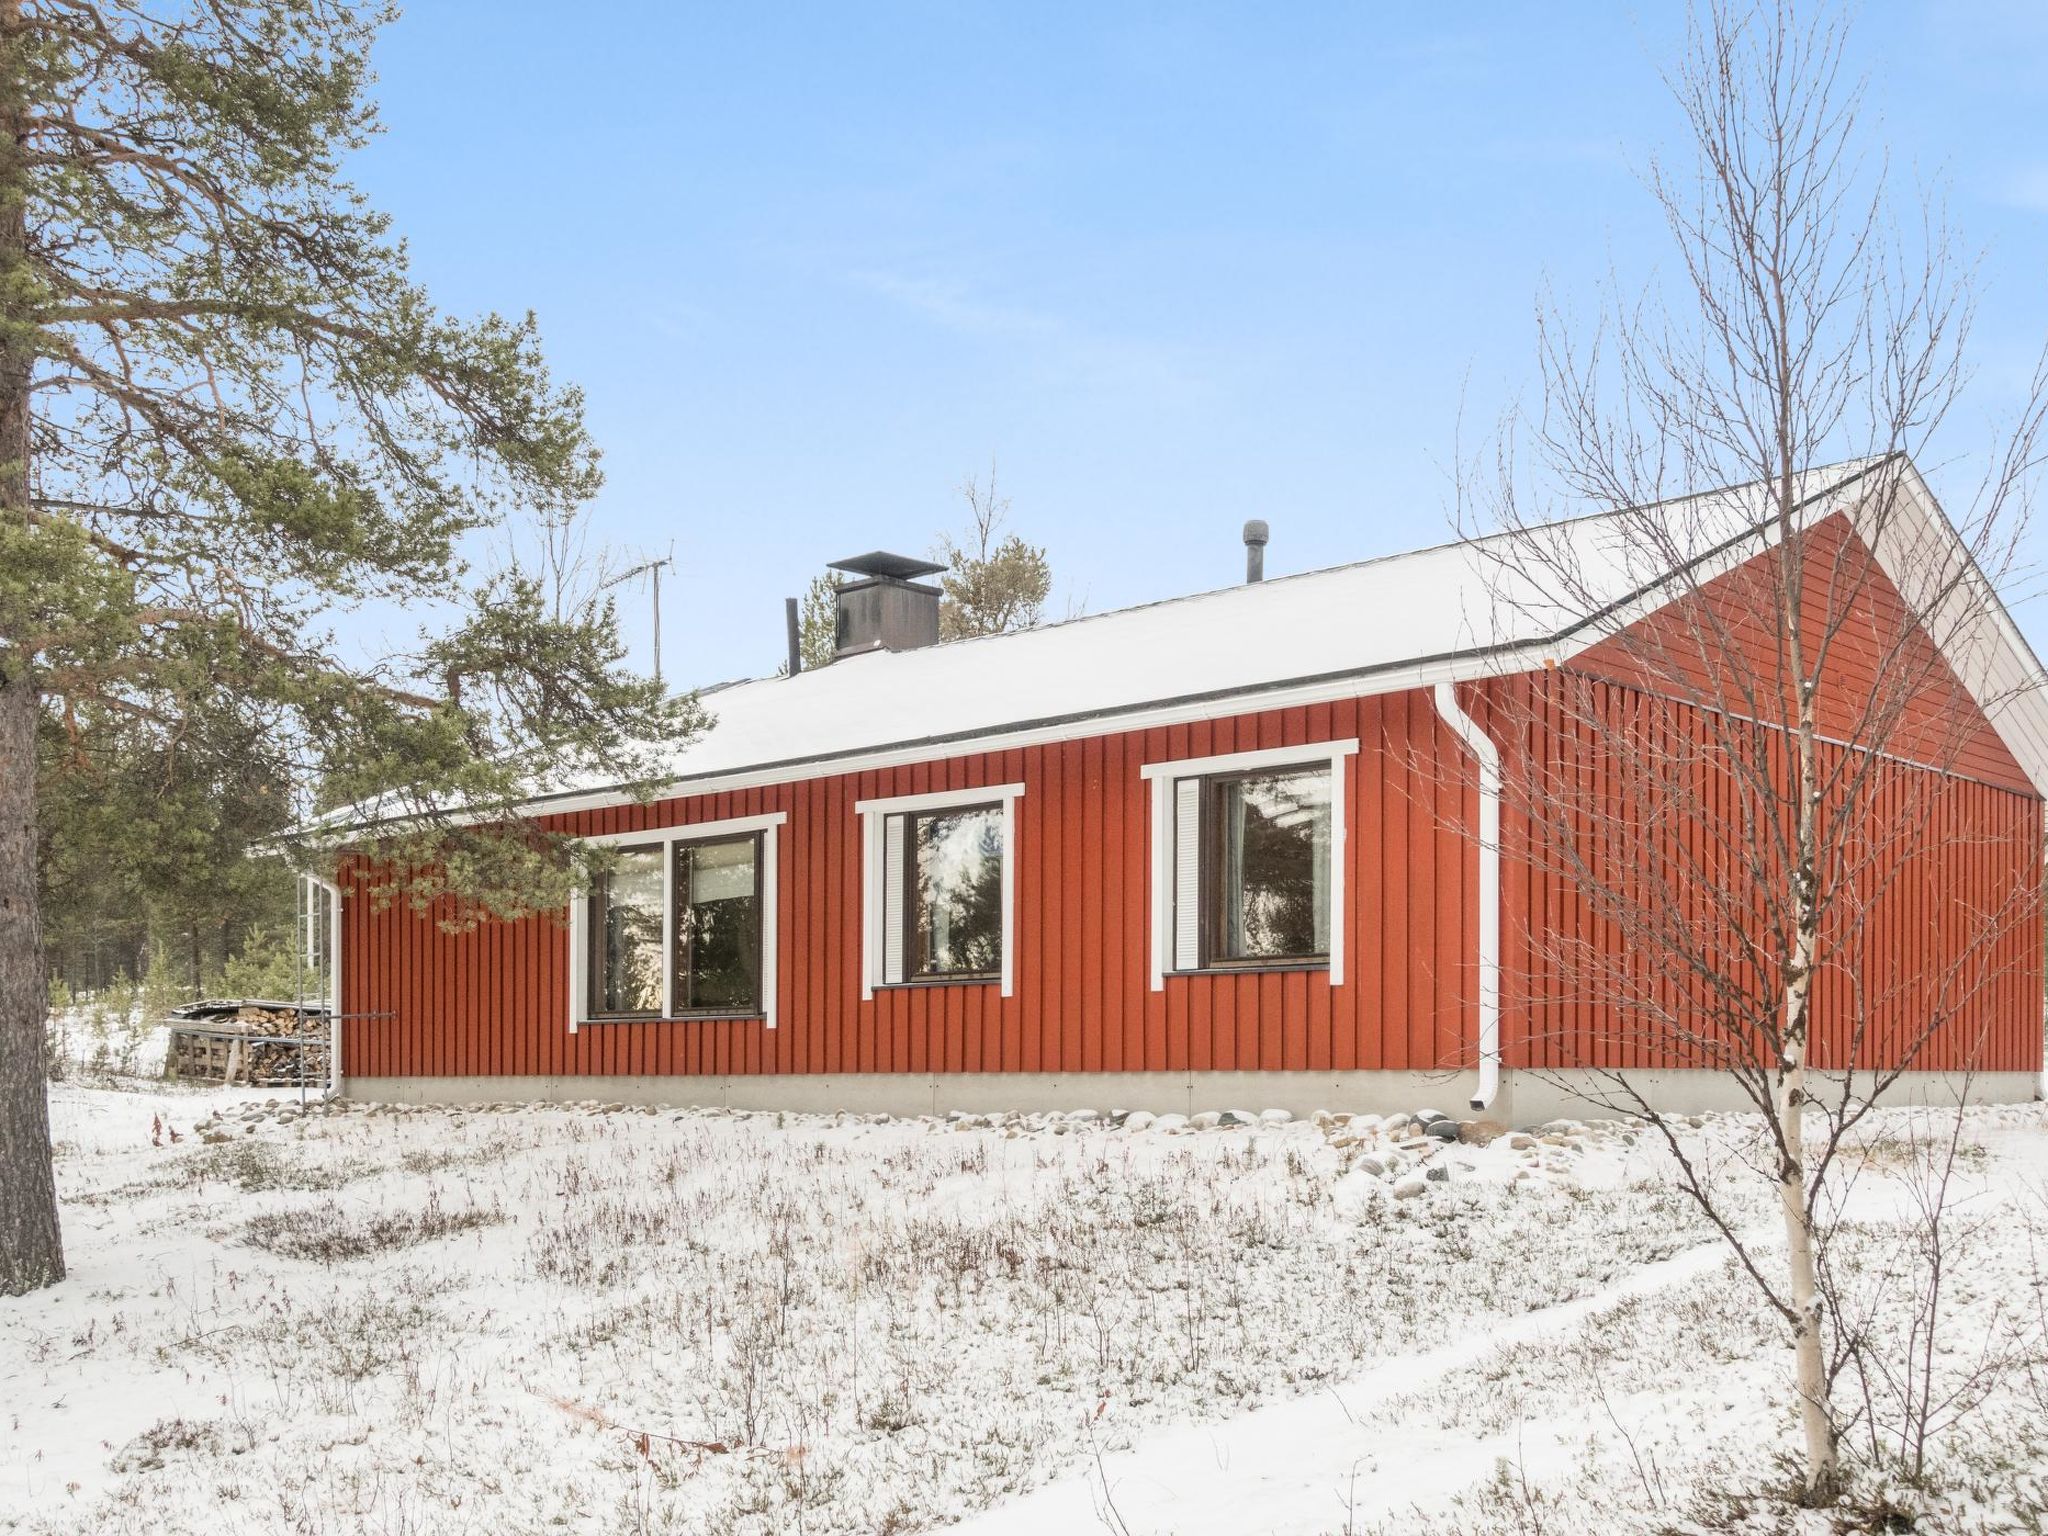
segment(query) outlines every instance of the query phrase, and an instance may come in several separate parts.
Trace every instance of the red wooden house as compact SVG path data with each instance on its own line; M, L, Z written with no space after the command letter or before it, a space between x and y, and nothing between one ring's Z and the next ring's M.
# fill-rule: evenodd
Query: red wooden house
M529 810L552 828L617 845L617 868L569 911L449 933L433 914L332 893L314 898L332 928L343 1091L384 1099L566 1098L920 1111L1009 1107L1371 1107L1451 1099L1529 1119L1580 1069L1640 1070L1674 1104L1725 1100L1718 1075L1608 1028L1598 1000L1548 994L1543 958L1560 932L1606 943L1555 873L1517 855L1499 792L1503 703L1558 675L1599 676L1603 697L1683 730L1688 709L1629 676L1617 640L1659 622L1681 587L1602 544L1598 518L1571 525L1606 601L1591 614L1505 595L1483 552L1457 544L1069 621L1014 635L939 644L934 568L883 554L846 562L832 666L707 692L713 727L678 753L666 793L647 804L605 786L537 798ZM2032 689L2042 669L1982 583L1929 600L1973 605L1919 710L1959 748L1938 764L1896 749L1886 771L1938 788L1956 824L1984 830L1921 859L1881 964L1899 974L1822 985L1817 1052L1822 1067L1883 1063L1888 1034L1847 1034L1853 996L1953 967L1942 911L2004 912L1979 986L1956 1024L1913 1061L1912 1085L2030 1098L2042 1068L2041 793L2048 784L2048 702ZM1815 473L1802 513L1817 552L1858 551L1877 567L1858 599L1870 630L1916 630L1912 569L1954 533L1910 466L1890 460L1910 512L1865 544L1869 464ZM1771 541L1742 492L1687 502L1731 530L1684 571L1692 591L1723 592ZM1839 661L1845 698L1885 651Z

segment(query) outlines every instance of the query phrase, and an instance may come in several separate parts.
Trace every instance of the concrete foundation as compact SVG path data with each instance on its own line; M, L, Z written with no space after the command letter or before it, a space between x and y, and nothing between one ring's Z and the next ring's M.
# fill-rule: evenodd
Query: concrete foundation
M600 1102L827 1112L884 1112L901 1115L1092 1108L1192 1113L1207 1109L1286 1109L1300 1116L1322 1109L1380 1113L1428 1107L1453 1115L1526 1125L1556 1118L1601 1118L1615 1113L1598 1102L1616 1100L1612 1084L1590 1072L1506 1071L1494 1102L1481 1111L1470 1108L1476 1073L1360 1072L1046 1073L677 1076L514 1076L350 1078L342 1090L347 1098L394 1103ZM1888 1103L2025 1102L2040 1096L2041 1078L2033 1073L1978 1074L1913 1073L1901 1078ZM1632 1084L1659 1110L1688 1113L1752 1107L1731 1077L1706 1070L1632 1073Z

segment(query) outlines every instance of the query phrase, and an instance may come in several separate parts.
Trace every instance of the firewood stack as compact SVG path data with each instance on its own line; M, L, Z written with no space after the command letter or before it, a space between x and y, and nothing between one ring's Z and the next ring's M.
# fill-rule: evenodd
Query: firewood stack
M173 1076L253 1086L298 1086L302 1080L310 1086L328 1081L329 1034L327 1018L317 1013L244 1007L227 1016L172 1024L169 1059Z

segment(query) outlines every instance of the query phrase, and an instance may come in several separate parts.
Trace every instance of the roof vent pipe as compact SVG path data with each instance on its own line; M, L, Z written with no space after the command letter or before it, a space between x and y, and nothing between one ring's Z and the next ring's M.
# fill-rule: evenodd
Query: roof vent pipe
M801 629L799 611L799 600L794 596L785 599L787 650L787 676L795 677L802 669Z
M1248 584L1262 581L1264 574L1264 549L1269 540L1269 528L1265 520L1253 519L1244 523L1242 535L1246 550L1246 580Z

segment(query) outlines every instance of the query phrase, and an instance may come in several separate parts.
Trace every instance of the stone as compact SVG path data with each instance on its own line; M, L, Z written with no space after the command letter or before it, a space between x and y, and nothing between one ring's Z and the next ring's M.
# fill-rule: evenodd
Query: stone
M1376 1178L1384 1176L1388 1170L1384 1162L1378 1157L1371 1155L1367 1155L1359 1158L1354 1166L1358 1169Z
M1447 1118L1441 1111L1426 1108L1415 1111L1412 1116L1413 1120L1425 1126Z
M1072 1110L1065 1116L1068 1121L1075 1124L1087 1124L1103 1119L1099 1111L1089 1108Z
M1239 1127L1254 1124L1256 1118L1246 1111L1226 1110L1219 1115L1218 1124L1224 1127Z
M1425 1179L1430 1182L1448 1182L1450 1178L1450 1169L1448 1165L1438 1164L1427 1169L1424 1175Z
M1122 1128L1131 1132L1142 1132L1153 1126L1157 1118L1152 1113L1140 1110L1128 1113L1122 1120Z
M1441 1117L1426 1123L1426 1135L1440 1141L1453 1142L1459 1139L1460 1133L1459 1123L1446 1117Z
M1398 1112L1381 1120L1379 1128L1389 1136L1395 1135L1412 1123L1414 1117L1402 1112Z
M1153 1129L1162 1132L1177 1132L1185 1129L1190 1125L1189 1117L1183 1114L1169 1112L1157 1116L1153 1123Z
M1262 1123L1269 1125L1283 1125L1291 1122L1294 1117L1290 1111L1278 1108L1270 1108L1260 1113L1259 1118Z
M1426 1194L1427 1182L1424 1176L1417 1174L1409 1174L1396 1181L1392 1187L1392 1195L1398 1199L1410 1199Z
M1519 1151L1533 1149L1537 1144L1536 1139L1532 1136L1524 1132L1517 1132L1510 1135L1508 1142L1510 1149Z
M1202 1111L1189 1118L1188 1124L1198 1130L1207 1130L1214 1129L1222 1123L1222 1113L1217 1111Z

